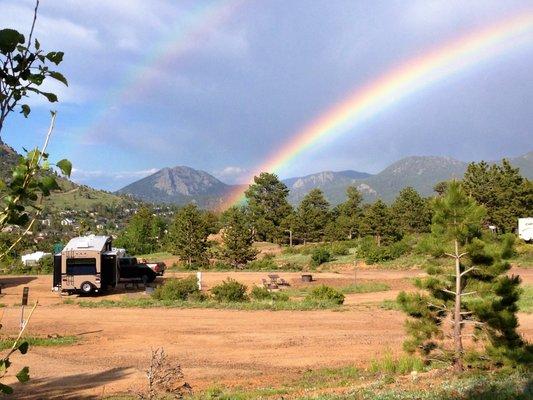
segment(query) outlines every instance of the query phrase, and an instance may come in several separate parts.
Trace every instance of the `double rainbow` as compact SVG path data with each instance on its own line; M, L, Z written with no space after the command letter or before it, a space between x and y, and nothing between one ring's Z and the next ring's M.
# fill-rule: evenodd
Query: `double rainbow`
M250 184L260 172L278 172L297 156L324 138L350 132L365 120L375 116L406 97L450 76L503 53L511 48L527 43L533 42L533 11L506 19L488 27L470 33L397 66L363 87L357 89L346 98L332 107L312 121L294 135L246 178ZM229 195L220 209L224 209L243 201L244 195L242 188L238 188Z

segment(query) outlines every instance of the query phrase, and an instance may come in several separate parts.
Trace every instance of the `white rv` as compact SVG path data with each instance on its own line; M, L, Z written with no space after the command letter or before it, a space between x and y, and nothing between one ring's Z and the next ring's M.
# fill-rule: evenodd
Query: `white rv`
M533 241L533 218L529 217L531 218L519 218L518 221L518 234L519 238L529 242L529 241Z

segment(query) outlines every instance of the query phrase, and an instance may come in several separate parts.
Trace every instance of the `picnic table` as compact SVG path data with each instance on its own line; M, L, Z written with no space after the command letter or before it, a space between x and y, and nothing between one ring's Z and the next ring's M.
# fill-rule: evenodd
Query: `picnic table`
M280 286L290 286L288 282L276 274L268 274L268 278L270 279L270 282L267 282L264 278L263 280L263 284L268 288L272 289L272 288L276 289Z

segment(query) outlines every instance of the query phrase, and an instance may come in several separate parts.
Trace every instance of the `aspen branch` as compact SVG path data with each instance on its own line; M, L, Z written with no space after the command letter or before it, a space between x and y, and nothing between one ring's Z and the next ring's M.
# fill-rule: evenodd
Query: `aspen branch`
M440 289L443 291L450 294L457 295L457 293L453 291L446 289Z
M478 292L476 291L472 291L470 292L460 293L460 296L464 296L474 294Z

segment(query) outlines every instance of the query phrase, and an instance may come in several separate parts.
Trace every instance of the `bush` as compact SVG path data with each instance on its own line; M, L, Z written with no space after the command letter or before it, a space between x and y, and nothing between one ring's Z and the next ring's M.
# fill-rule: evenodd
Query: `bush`
M344 303L345 296L339 291L331 287L325 285L321 285L312 289L308 294L305 299L307 301L322 301L331 302L340 305Z
M331 260L331 255L329 251L323 248L318 248L313 250L311 257L311 262L313 266L317 266L322 264Z
M414 252L417 254L424 255L429 254L434 257L437 258L444 256L445 251L444 247L445 243L438 241L435 237L430 234L423 236L422 238L414 248Z
M340 256L344 256L349 254L350 247L350 243L338 242L337 242L330 244L328 247L328 249L332 255Z
M169 279L162 285L156 288L152 295L153 298L159 300L180 300L185 301L193 298L197 299L200 293L199 292L196 276L192 275L186 278L180 279Z
M272 292L265 288L261 287L254 286L251 292L251 297L256 300L262 301L263 300L284 301L288 301L289 297L286 293L280 292Z
M246 266L246 269L250 270L261 271L268 271L277 270L278 268L277 264L273 261L272 257L266 256L265 257L261 259L248 262Z
M42 257L40 261L39 262L39 273L44 274L49 274L53 273L54 267L54 259L53 255L48 255L43 257Z
M230 278L227 279L227 280L220 284L212 288L211 291L215 299L220 302L240 302L247 301L248 297L246 292L247 288L245 285Z

